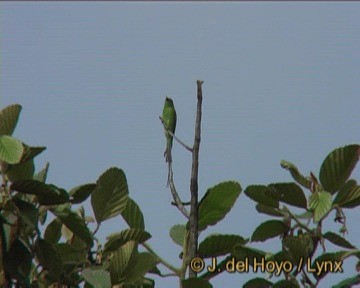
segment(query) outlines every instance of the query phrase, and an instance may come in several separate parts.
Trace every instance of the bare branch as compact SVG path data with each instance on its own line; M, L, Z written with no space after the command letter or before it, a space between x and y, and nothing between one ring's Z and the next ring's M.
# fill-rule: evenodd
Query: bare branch
M173 175L172 166L171 162L169 162L169 180L170 190L173 197L175 206L176 206L187 219L189 219L189 213L185 206L184 205L177 192L173 179Z
M179 139L178 137L165 127L164 121L163 120L161 116L159 116L159 118L161 121L163 125L164 131L170 135L181 145L186 149L191 152L193 152L193 148L192 148Z
M195 126L195 136L193 149L192 156L192 165L191 176L190 189L191 195L190 218L189 245L187 261L189 261L196 256L197 252L198 242L198 176L199 156L199 152L201 137L201 128L202 106L202 87L203 81L197 80L197 110ZM195 278L198 274L191 269L189 269L189 278Z

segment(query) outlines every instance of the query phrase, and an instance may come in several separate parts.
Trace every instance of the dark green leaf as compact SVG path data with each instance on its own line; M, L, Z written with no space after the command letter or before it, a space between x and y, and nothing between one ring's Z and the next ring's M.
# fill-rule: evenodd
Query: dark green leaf
M244 193L251 199L263 205L268 206L274 208L278 208L279 206L279 201L274 197L270 195L266 194L267 186L261 185L250 185L245 189Z
M110 168L100 176L97 182L97 186L93 192L91 196L91 202L97 222L99 223L107 219L114 217L119 214L125 209L127 202L129 193L127 183L126 177L124 173L121 169L115 168Z
M125 209L121 212L121 214L123 218L129 226L131 228L145 229L144 217L139 207L133 199L129 198L128 198Z
M350 278L348 278L333 286L331 287L334 288L348 288L357 287L353 285L360 284L360 275L358 275Z
M0 160L1 160L9 164L15 164L20 162L22 155L24 150L22 142L10 136L4 135L0 135Z
M271 288L273 283L263 278L254 278L247 282L243 285L243 288Z
M280 209L267 206L266 206L262 204L258 203L256 206L256 210L260 213L266 214L272 216L279 217L283 217L284 215L284 214Z
M253 242L262 241L262 242L266 240L286 233L289 231L289 227L282 221L276 220L271 220L264 222L257 227L253 233L251 240Z
M117 285L123 283L125 279L125 275L123 274L125 270L128 266L129 264L131 268L131 266L134 262L134 258L136 257L137 251L137 245L135 241L129 241L121 247L114 253L110 259L110 270L111 284L113 285Z
M10 189L17 191L21 193L36 195L38 200L39 204L44 205L52 205L61 204L65 203L69 201L69 197L66 191L53 185L45 184L36 180L19 180L11 183Z
M281 280L273 284L272 288L298 288L300 287L298 283L295 283L289 280L284 280L286 279L282 280Z
M34 174L35 169L34 162L33 160L29 160L29 161L12 165L11 166L6 173L8 179L12 182L19 180L30 179L32 179Z
M328 232L324 234L323 237L331 242L336 245L341 247L351 249L355 249L356 247L354 246L344 238L341 236L335 233L331 232Z
M156 258L151 253L145 252L135 254L134 261L131 266L128 266L126 270L128 270L124 274L125 278L125 282L129 284L139 280L148 272L155 267L158 262Z
M331 210L332 204L332 198L331 194L325 191L319 191L311 194L309 198L309 210L313 212L314 216L314 222L316 223L320 221L323 217L327 215L327 213Z
M183 247L183 245L186 233L186 225L178 224L173 226L172 226L169 233L173 241L181 247Z
M142 243L146 241L151 238L151 235L147 232L143 230L139 229L128 229L121 231L122 232L112 234L107 237L107 242L105 243L104 252L103 252L105 255L110 252L112 252L116 250L123 245L129 241L137 241L138 243Z
M54 245L55 249L60 256L63 265L79 265L84 264L87 260L87 251L84 249L76 248L75 245L71 245L66 243L58 243Z
M53 246L53 245L48 242L47 241L42 239L38 239L35 244L35 252L38 259L41 265L47 270L48 270L51 275L51 278L58 280L60 279L62 272L62 264L60 256L56 251Z
M46 182L47 175L49 167L49 163L46 163L46 166L40 171L35 175L34 175L33 179L41 182L44 183Z
M206 193L202 199L199 203L199 218L198 227L199 231L205 230L209 225L214 225L218 222L223 219L233 206L241 192L241 187L239 183L232 181L227 181L219 184L213 187L208 189Z
M276 183L268 185L268 189L265 192L266 194L271 196L275 198L279 201L286 203L293 206L306 209L307 205L307 201L304 193L300 187L297 184L293 183Z
M313 275L316 279L320 279L324 277L327 273L331 272L335 273L336 272L341 272L342 269L340 271L337 268L343 268L341 264L340 267L336 267L336 263L338 264L342 263L343 260L351 256L356 255L359 257L359 250L349 250L347 251L341 251L333 253L324 253L315 259L311 266L311 269L314 269ZM326 265L324 264L328 263L328 269L324 269L320 270L319 267L322 265ZM330 269L329 265L332 266L333 269Z
M61 236L61 231L62 223L59 219L55 218L47 227L45 231L44 236L45 240L53 244L57 243L60 240Z
M37 228L39 215L38 210L34 205L26 201L22 200L18 198L14 198L13 201L14 205L19 209L21 219L33 230Z
M25 162L30 160L34 158L45 150L46 150L46 147L31 147L25 144L23 144L24 146L24 151L21 160L21 162Z
M307 260L307 259L310 255L313 249L313 242L311 236L308 234L302 234L295 236L290 236L292 235L286 236L283 240L284 250L286 254L286 259L291 261L296 266Z
M93 286L93 288L111 288L110 273L105 270L101 269L85 268L82 272L82 276L83 276L86 282Z
M246 244L247 240L242 237L238 235L229 235L215 234L209 236L202 241L199 246L198 252L199 256L203 258L214 257L220 256L228 254L232 252L235 245L240 244Z
M320 181L323 188L327 191L333 194L341 188L345 183L351 174L359 159L360 151L360 145L355 144L353 145L349 145L344 147L338 148L329 153L322 164L320 171Z
M0 135L12 135L13 132L17 124L18 120L22 107L18 104L14 104L9 106L8 106L1 110L0 113Z
M248 247L241 245L235 245L233 251L233 255L237 258L235 259L234 260L234 265L236 265L236 261L248 261L249 265L253 266L254 265L254 261L255 259L257 263L260 263L266 260L264 260L267 253L258 249Z
M93 243L93 237L87 226L85 222L79 215L67 208L63 208L59 206L57 208L52 210L52 213L61 220L61 221L72 233L76 235L89 246L92 247Z
M5 268L12 278L17 279L23 281L27 278L31 270L32 256L31 252L29 250L22 241L16 238L12 243L5 257L5 261L4 262Z
M94 184L90 183L92 184L87 184L79 186L76 187L71 190L70 191L69 193L71 197L71 203L76 204L82 203L84 201L89 197L96 187L96 184Z
M353 208L359 205L360 205L360 186L358 186L356 181L354 180L349 180L340 190L336 195L336 196L333 203L334 207L336 205L343 208Z
M184 280L181 282L182 286L180 287L185 288L212 288L213 286L207 281L203 279L199 278L190 278L185 280Z

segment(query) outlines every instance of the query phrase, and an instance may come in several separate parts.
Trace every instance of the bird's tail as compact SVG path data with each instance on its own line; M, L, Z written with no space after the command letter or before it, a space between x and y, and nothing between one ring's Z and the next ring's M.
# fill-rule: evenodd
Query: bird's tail
M168 174L167 183L166 187L169 187L170 183L170 177L172 161L171 149L172 143L169 141L167 144L166 149L164 153L164 158L165 156L166 163L168 163Z
M165 153L164 151L164 156L167 163L172 163L172 158L171 151L172 149L171 144L172 143L168 142L166 148Z

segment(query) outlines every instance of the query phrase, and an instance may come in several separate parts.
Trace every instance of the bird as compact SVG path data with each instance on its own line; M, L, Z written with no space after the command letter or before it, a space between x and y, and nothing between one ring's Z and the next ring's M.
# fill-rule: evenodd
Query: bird
M175 133L177 118L176 112L173 101L172 99L166 96L166 97L163 110L162 118L163 124L166 130L165 132L166 142L166 148L164 154L164 156L166 160L169 164L172 162L171 152L173 141L173 137L170 133L166 132L169 131L174 135Z

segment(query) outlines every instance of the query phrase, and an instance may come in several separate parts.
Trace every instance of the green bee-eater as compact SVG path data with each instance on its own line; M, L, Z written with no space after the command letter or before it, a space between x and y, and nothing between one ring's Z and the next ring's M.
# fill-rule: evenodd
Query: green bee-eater
M172 98L166 97L164 105L162 117L165 128L174 134L175 132L177 117L176 112ZM172 161L171 152L173 140L173 135L172 137L169 133L165 132L166 140L167 140L166 149L164 153L165 159L166 157L166 162L167 162L171 163Z

